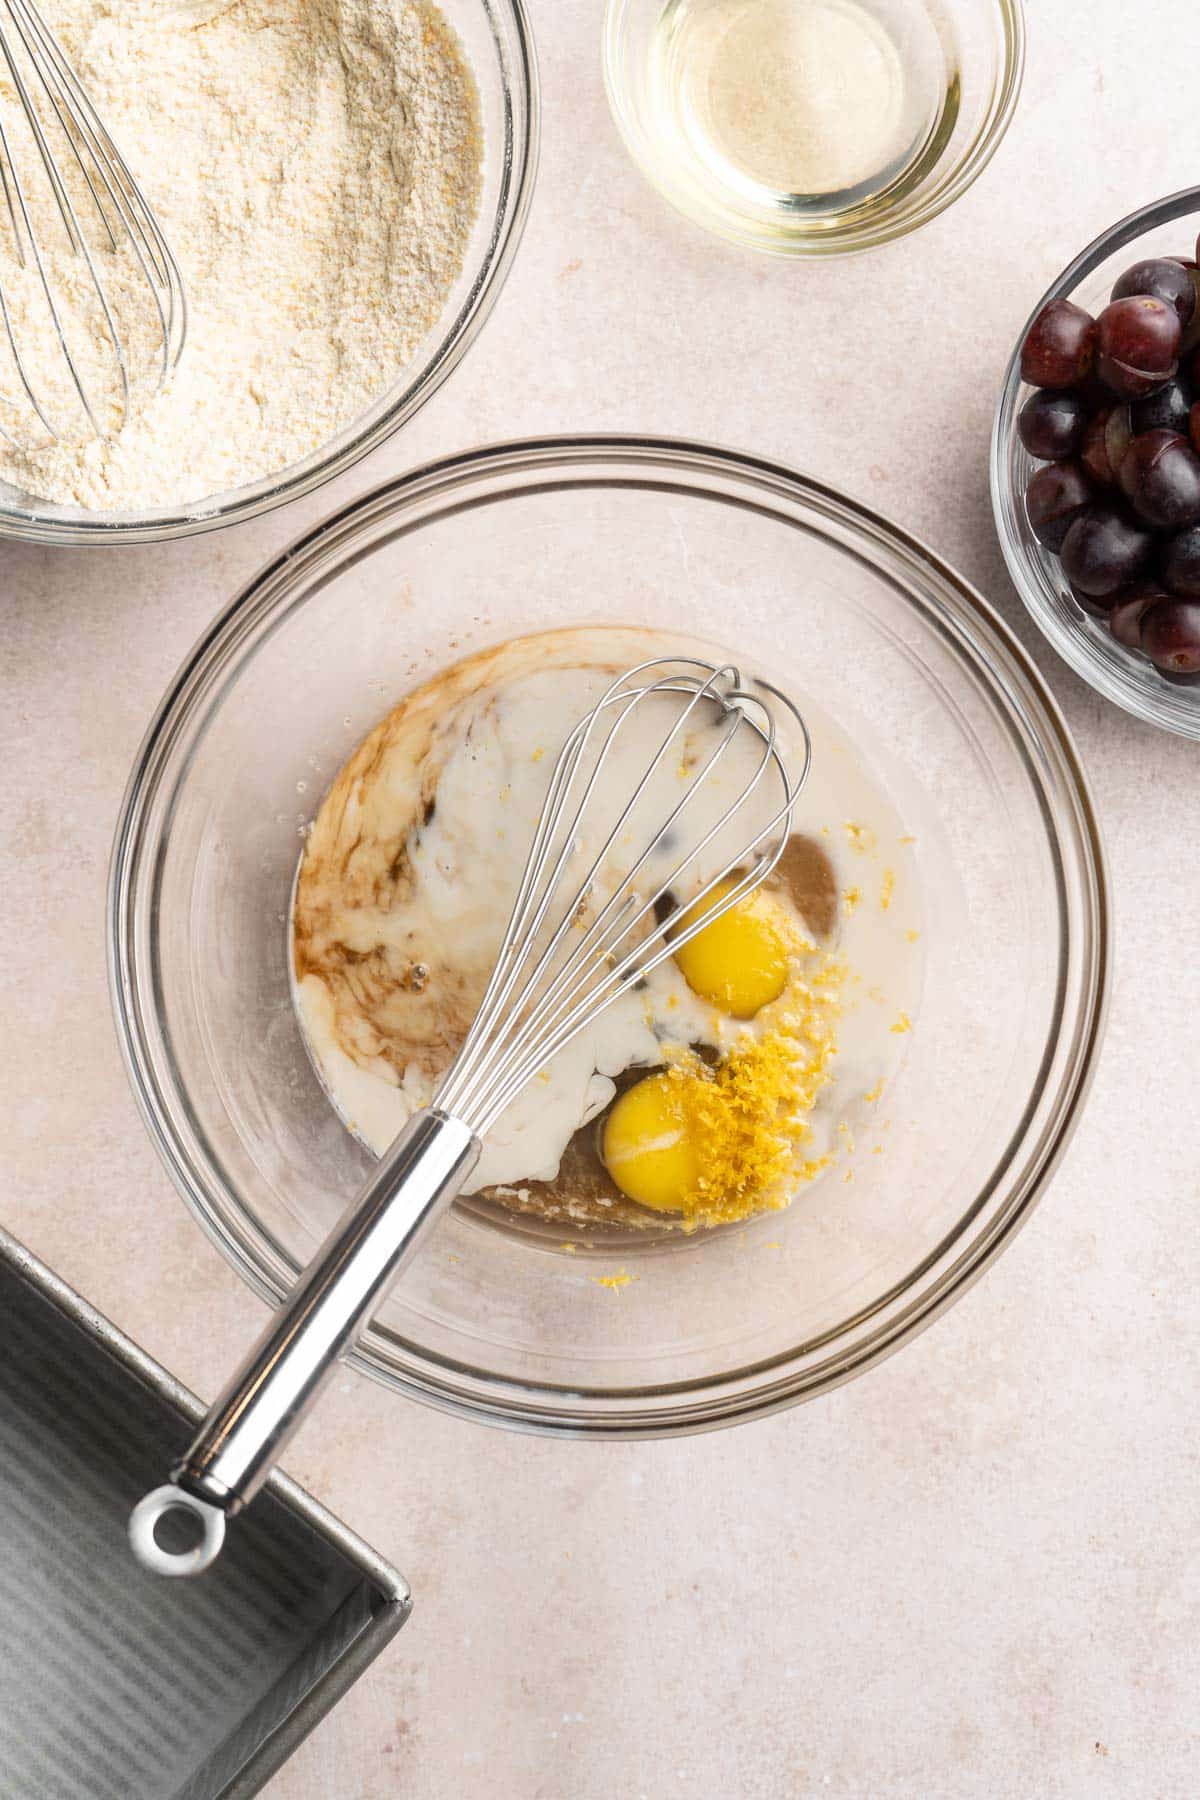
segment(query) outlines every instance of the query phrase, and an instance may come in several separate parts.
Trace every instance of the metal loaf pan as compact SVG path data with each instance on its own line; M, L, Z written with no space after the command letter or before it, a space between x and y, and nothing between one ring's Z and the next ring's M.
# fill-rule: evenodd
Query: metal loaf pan
M0 1230L0 1613L5 1641L0 1660L0 1795L5 1800L245 1800L258 1791L404 1622L411 1604L405 1581L290 1480L276 1474L244 1515L216 1566L195 1580L171 1581L144 1574L127 1546L129 1507L165 1470L204 1413L197 1399Z

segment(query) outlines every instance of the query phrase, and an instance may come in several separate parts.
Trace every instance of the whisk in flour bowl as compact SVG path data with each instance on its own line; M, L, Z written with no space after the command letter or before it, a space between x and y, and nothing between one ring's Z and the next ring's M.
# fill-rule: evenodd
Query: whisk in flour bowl
M161 392L139 392L115 434L67 432L48 444L23 434L0 446L0 533L58 543L132 542L182 535L256 515L339 474L402 425L457 363L487 316L515 252L530 197L536 155L538 102L531 38L521 0L42 0L42 9L144 192L180 265L189 303L187 351ZM0 231L0 274L22 335L38 328L32 287ZM118 310L133 362L141 366L158 324L140 296ZM66 257L67 282L82 279ZM110 269L122 297L120 263Z
M986 164L1007 127L1020 85L1024 31L1020 0L609 0L605 30L605 72L615 118L637 163L667 198L696 221L738 243L782 255L828 254L867 247L918 227L957 197Z
M186 294L174 255L138 183L33 0L4 0L0 7L0 191L3 195L3 249L0 253L0 440L21 452L111 438L161 391L177 365L186 337Z

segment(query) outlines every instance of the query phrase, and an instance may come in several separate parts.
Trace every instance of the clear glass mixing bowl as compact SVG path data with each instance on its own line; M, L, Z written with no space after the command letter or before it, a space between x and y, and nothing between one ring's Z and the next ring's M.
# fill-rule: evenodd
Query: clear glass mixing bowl
M562 1249L562 1233L502 1227L469 1202L447 1213L366 1334L354 1361L398 1390L471 1417L562 1433L671 1433L740 1419L819 1393L868 1367L933 1319L1003 1248L1042 1190L1079 1114L1100 1036L1109 952L1105 864L1089 793L1061 716L1029 660L989 607L930 552L866 509L781 467L689 444L611 438L513 443L432 465L373 492L313 530L267 567L196 645L169 691L139 755L119 822L111 878L110 971L118 1030L142 1112L173 1179L211 1237L258 1292L278 1302L354 1190L371 1159L338 1122L310 1067L289 998L286 910L305 825L346 754L398 697L440 664L518 632L582 623L645 623L720 640L822 703L850 730L913 832L924 893L925 991L906 1060L888 1096L885 1148L851 1183L818 1181L790 1209L724 1232Z
M1007 369L993 425L990 476L994 514L1001 547L1013 582L1033 619L1068 665L1102 695L1143 721L1193 739L1200 738L1200 686L1169 682L1145 657L1118 644L1103 622L1089 617L1075 601L1058 559L1037 542L1029 522L1023 494L1037 464L1022 444L1017 429L1017 415L1032 391L1020 378L1020 350L1033 320L1049 301L1067 297L1095 315L1108 303L1114 283L1130 266L1152 256L1189 257L1194 253L1200 221L1200 188L1191 188L1157 201L1124 218L1085 247L1037 302L1019 335Z
M185 536L258 516L339 476L405 424L441 384L471 345L493 306L515 255L532 195L538 148L539 96L532 34L523 0L438 0L440 11L459 36L477 85L484 138L483 175L479 212L461 270L440 315L397 380L363 414L303 460L254 483L180 507L159 507L137 512L107 512L54 504L0 482L0 535L58 545L113 543L124 545Z

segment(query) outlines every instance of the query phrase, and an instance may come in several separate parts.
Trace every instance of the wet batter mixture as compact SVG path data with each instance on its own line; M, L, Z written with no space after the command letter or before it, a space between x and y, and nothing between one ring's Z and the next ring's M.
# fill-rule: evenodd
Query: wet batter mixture
M796 695L813 739L813 764L780 865L765 887L710 923L556 1055L488 1133L472 1185L483 1198L557 1226L696 1229L779 1207L852 1153L860 1119L880 1102L902 1054L919 993L919 934L912 846L885 793L833 721ZM622 670L653 655L721 657L713 647L635 630L581 628L510 641L442 672L402 701L348 760L324 800L305 846L291 918L296 1004L313 1061L341 1118L380 1154L413 1111L429 1102L465 1035L492 967L556 758L571 728ZM745 821L692 869L681 907L745 840ZM614 793L625 794L649 755L648 736L607 770ZM666 778L685 781L705 752L702 729ZM733 746L723 780L743 782L756 753Z

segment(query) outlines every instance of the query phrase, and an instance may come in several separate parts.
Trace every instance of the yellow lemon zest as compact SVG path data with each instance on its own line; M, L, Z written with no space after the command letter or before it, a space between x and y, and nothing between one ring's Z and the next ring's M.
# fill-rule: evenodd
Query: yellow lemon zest
M629 1285L634 1278L623 1269L612 1275L590 1277L592 1281L598 1286L609 1291L617 1292Z
M815 1179L833 1158L803 1154L813 1132L807 1116L832 1078L840 991L845 967L827 954L815 954L807 974L797 972L789 986L789 1009L760 1040L745 1036L713 1067L689 1049L678 1049L668 1067L647 1076L621 1095L608 1114L602 1136L602 1156L617 1186L631 1199L654 1210L683 1214L684 1230L744 1219L758 1212L786 1208L797 1187Z

